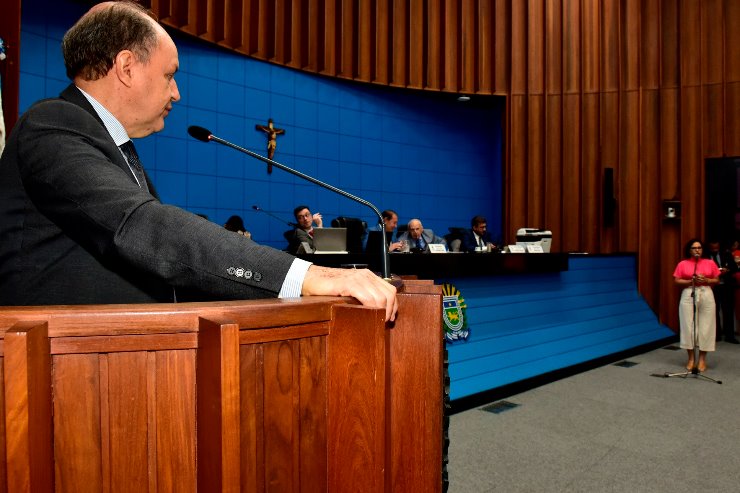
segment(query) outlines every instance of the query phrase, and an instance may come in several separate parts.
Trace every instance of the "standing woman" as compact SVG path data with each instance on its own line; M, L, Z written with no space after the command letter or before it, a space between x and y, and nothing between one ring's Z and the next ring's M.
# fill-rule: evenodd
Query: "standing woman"
M697 239L691 239L684 248L684 255L685 259L679 262L673 274L675 283L683 288L679 304L680 338L680 347L686 349L688 353L687 369L692 370L695 364L694 357L695 342L699 349L699 359L696 367L700 373L706 370L706 352L715 350L715 343L716 323L715 302L711 287L719 282L719 271L715 263L708 259L702 258L703 250L702 242Z

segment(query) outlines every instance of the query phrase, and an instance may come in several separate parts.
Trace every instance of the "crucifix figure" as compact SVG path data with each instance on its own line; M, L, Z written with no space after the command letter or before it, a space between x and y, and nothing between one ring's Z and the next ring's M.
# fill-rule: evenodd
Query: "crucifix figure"
M273 125L273 120L270 118L268 121L267 127L259 124L255 125L255 129L265 132L268 138L268 142L267 149L269 159L272 160L276 149L277 143L276 136L286 133L284 129L276 128ZM268 163L268 174L272 173L272 165Z

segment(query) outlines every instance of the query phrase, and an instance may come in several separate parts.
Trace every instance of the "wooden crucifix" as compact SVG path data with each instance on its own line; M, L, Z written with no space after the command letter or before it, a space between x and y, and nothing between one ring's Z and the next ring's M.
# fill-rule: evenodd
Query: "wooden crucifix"
M277 145L277 135L281 135L285 133L285 129L275 128L273 125L273 121L270 117L268 120L267 127L259 124L255 125L255 128L266 133L268 140L267 148L268 158L272 161ZM272 171L272 165L268 163L267 171L270 175Z

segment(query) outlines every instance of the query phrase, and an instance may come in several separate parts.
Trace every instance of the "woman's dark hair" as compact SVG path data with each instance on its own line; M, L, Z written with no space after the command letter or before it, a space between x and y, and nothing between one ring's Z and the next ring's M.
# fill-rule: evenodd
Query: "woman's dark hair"
M241 217L237 215L232 215L228 219L224 225L224 228L230 231L237 232L242 231L246 231L243 221Z
M84 80L97 80L106 75L113 66L115 57L123 50L131 50L140 62L147 63L158 42L158 34L152 19L156 20L145 8L135 2L123 1L90 12L81 18L64 36L62 42L62 51L67 75L71 80L80 75Z
M699 243L702 247L702 256L703 254L703 243L700 239L694 238L693 238L686 243L684 249L684 258L688 258L692 257L691 250L691 245L695 243Z

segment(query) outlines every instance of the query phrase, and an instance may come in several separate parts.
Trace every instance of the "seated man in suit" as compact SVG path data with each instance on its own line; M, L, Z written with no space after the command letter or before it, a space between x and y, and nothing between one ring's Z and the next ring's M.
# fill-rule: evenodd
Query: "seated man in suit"
M396 212L390 209L387 209L381 212L384 224L382 228L378 223L373 229L373 231L383 231L386 237L388 245L388 252L400 251L402 247L402 243L398 240L398 236L396 232L396 229L398 221L398 216ZM367 252L368 235L369 231L366 232L363 238L363 249Z
M313 252L314 247L313 240L314 222L317 228L323 227L323 219L321 213L312 214L308 206L304 205L299 205L294 210L294 216L296 220L297 226L295 230L295 236L289 251L296 254L302 243L307 243Z
M485 217L481 216L476 216L472 218L471 223L472 229L468 231L462 236L460 251L467 252L475 252L477 248L486 249L490 246L492 252L496 247L487 229L487 222Z
M411 219L408 224L408 230L398 237L399 241L407 241L411 251L427 252L429 249L428 244L441 244L446 246L446 242L444 238L438 236L430 229L424 229L420 219Z

